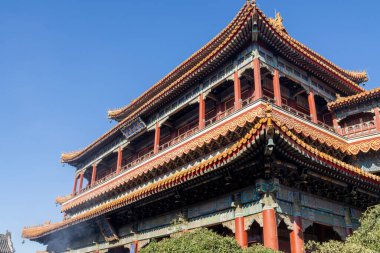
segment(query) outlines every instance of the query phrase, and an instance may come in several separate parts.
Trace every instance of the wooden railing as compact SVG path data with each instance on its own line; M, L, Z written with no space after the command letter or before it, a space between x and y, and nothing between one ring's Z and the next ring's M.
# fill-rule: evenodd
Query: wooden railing
M364 122L357 124L341 128L341 132L343 136L350 137L356 137L370 134L375 133L377 132L375 122L374 120L370 121Z
M182 134L172 139L161 145L160 144L159 151L160 151L164 150L175 144L180 142L185 139L197 132L198 132L199 129L198 126L196 126Z
M178 143L188 138L198 132L199 132L198 126L195 127L176 137L159 146L159 153ZM125 165L121 168L121 172L130 170L133 167L154 156L153 150L139 157ZM233 107L218 113L215 116L206 120L205 123L205 127L209 126L223 119L237 110ZM289 106L285 103L282 104L282 108L287 111L297 116L306 120L311 121L311 116L301 112ZM82 193L86 191L95 186L102 184L107 181L113 178L117 175L115 170L109 174L102 178L97 180L93 186L89 185L83 189L82 188ZM242 108L246 107L254 102L254 96L252 96L243 100L242 101ZM275 100L272 98L263 95L263 100L272 104L275 104ZM322 122L318 122L318 125L327 129L331 131L335 132L333 128L327 125Z

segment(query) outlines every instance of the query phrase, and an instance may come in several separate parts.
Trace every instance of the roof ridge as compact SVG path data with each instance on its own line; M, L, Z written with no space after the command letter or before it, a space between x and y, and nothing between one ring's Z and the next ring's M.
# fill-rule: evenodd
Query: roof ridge
M281 36L286 40L291 43L293 43L295 48L299 47L302 49L299 49L302 53L307 55L310 58L317 62L323 60L319 64L344 79L350 83L359 90L363 90L363 88L342 73L344 70L336 65L326 58L322 56L304 44L289 35L282 24L282 18L278 11L278 16L275 18L281 18L281 20L277 20L272 18L267 17L261 9L257 8L257 10L270 27L280 36ZM351 71L347 71L347 73L349 72Z
M310 48L303 43L302 43L294 38L295 37L290 36L285 27L283 24L283 19L280 13L281 12L277 12L275 18L267 18L267 19L272 26L274 28L279 32L285 33L289 38L293 40L298 44L305 49L306 49L315 56L326 62L329 65L334 68L335 68L343 73L344 73L349 77L353 79L364 79L360 81L363 82L368 81L368 78L366 70L355 71L353 70L347 70L345 69L340 67L320 54ZM264 16L266 15L261 11Z
M76 154L71 157L67 160L62 158L65 158L66 154L70 154L73 153L62 153L61 157L62 162L68 162L73 159L80 155L93 146L97 144L97 142L104 138L108 135L112 134L112 132L116 130L133 118L133 117L140 112L138 111L143 109L143 107L140 107L134 111L121 121L114 127L88 146L83 149ZM194 66L185 74L189 75L188 73L202 66L208 59L212 57L220 51L222 48L220 45L214 49L204 58ZM168 89L176 85L181 81L188 77L185 75L181 75L181 77L177 79L163 90L159 93L154 95L152 99L153 100L159 95ZM233 20L239 21L235 25L237 26L243 23L243 17L238 16ZM239 13L239 15L244 11L245 14L249 14L251 10L250 8L246 9L246 4ZM228 40L232 37L231 34L225 38L221 44L226 44ZM236 34L239 30L235 27L232 30L233 34ZM122 110L127 110L126 108ZM128 106L132 106L131 104ZM247 5L250 6L252 5Z
M175 68L157 82L147 90L140 95L136 98L132 100L130 104L123 106L119 108L108 110L109 119L110 118L117 117L118 114L133 106L140 98L144 96L156 87L156 85L159 85L165 81L173 74L181 68L185 66L191 59L198 55L205 49L214 42L218 40L217 39L228 31L238 19L239 17L244 11L247 6L249 6L248 1L247 1L239 11L232 21L230 21L228 25L220 32L213 38L198 50L195 52L189 57L181 63Z

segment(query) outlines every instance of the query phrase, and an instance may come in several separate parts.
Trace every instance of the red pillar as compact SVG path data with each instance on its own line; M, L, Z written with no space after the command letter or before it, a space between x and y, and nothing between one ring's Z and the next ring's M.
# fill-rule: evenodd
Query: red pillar
M294 216L293 229L293 230L290 234L291 253L303 253L304 251L304 242L302 226L302 220L300 216Z
M311 88L308 96L308 99L310 114L313 123L317 123L318 122L317 115L316 106L315 104L314 93L312 89Z
M277 106L281 106L282 104L281 93L280 82L279 73L278 69L275 69L274 72L273 81L273 85L274 93L275 103Z
M160 128L159 123L156 123L155 130L154 148L154 154L158 153L159 149L160 141Z
M92 170L92 174L91 183L90 182L91 187L95 184L96 180L97 166L96 162L95 164L94 162Z
M131 253L138 253L139 249L138 251L138 241L137 240L132 242L133 248L131 251Z
M254 100L256 100L262 98L263 94L262 92L261 77L260 64L260 60L257 58L256 57L253 61L254 77L254 85L255 89L254 94L255 92Z
M300 207L300 203L299 199L294 199L293 210L293 215L294 219L293 224L293 230L290 234L291 253L303 253L304 251L304 241L302 225L301 211Z
M119 147L118 149L117 164L116 170L116 174L120 173L120 172L122 168L122 147Z
M379 131L380 131L380 114L378 106L377 108L374 108L375 120L376 130Z
M278 250L279 248L278 240L277 225L276 216L274 208L271 208L265 209L265 206L264 209L262 213L263 215L263 232L264 246L268 248L270 248L274 250Z
M72 195L76 195L76 191L77 185L78 177L79 176L75 175L74 184L73 188Z
M199 97L199 130L203 129L205 126L205 108L206 110L205 99L203 98L203 94L200 94Z
M80 174L80 179L79 188L78 192L81 193L83 184L84 172Z
M243 248L247 248L248 244L247 233L245 230L244 225L244 217L236 217L235 220L235 238L238 244Z
M248 246L248 237L247 233L245 229L243 211L241 205L240 199L240 195L236 195L235 200L237 205L235 211L235 239L239 245L243 248L247 248Z
M242 107L241 94L241 83L239 78L238 71L235 71L234 74L234 99L235 97L234 106L235 110L237 110L241 108Z

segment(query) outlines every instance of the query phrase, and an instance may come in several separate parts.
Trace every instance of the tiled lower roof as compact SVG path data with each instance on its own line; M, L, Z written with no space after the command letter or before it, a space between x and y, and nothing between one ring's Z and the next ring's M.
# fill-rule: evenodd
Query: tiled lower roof
M0 234L0 253L14 253L15 251L13 247L13 245L11 239L11 234L10 232L6 232L6 234Z
M35 239L58 230L98 216L147 197L158 192L171 188L183 182L191 179L215 169L220 165L230 160L234 159L247 149L254 141L259 132L265 127L274 128L287 138L290 138L295 145L316 158L333 167L338 171L349 174L357 180L364 182L369 182L376 185L380 185L380 177L366 172L359 168L346 163L330 155L320 151L306 143L281 122L275 119L269 113L267 116L260 119L258 123L242 138L229 148L223 152L187 169L176 173L166 178L148 185L142 188L135 190L128 194L114 200L102 204L94 208L73 217L57 223L46 224L42 226L24 228L22 235L26 238Z
M340 97L335 101L328 103L329 110L330 109L335 109L339 108L353 104L361 103L368 100L376 98L380 99L380 87L374 89L362 92L355 95L344 97Z

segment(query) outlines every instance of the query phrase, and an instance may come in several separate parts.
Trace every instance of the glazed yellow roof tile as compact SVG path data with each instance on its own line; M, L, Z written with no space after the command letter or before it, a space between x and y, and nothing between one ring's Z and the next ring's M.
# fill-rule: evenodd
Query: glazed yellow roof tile
M350 96L344 97L340 97L335 101L328 103L328 107L331 109L336 109L345 106L353 104L360 103L369 99L375 98L376 97L380 97L380 87L374 89L362 92L358 94Z
M229 152L237 153L241 151L243 146L240 143L248 144L252 140L254 140L254 133L268 122L268 118L260 119L260 123L255 125L246 135L226 150L221 153L185 170L176 173L166 178L151 184L119 198L115 200L103 204L88 211L63 221L55 223L45 224L41 226L24 228L21 235L25 238L36 238L53 231L94 217L135 201L144 197L149 193L154 193L167 188L172 187L171 183L178 182L178 178L182 178L194 172L199 173L200 170L209 167L216 168L215 163L218 162L223 155ZM315 155L323 160L326 160L348 171L377 183L380 184L380 177L362 170L361 169L338 160L335 158L309 145L293 133L277 119L270 118L270 122L274 122L276 127L294 140L294 139L301 143L301 146L305 147L307 151Z

